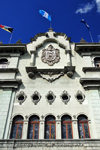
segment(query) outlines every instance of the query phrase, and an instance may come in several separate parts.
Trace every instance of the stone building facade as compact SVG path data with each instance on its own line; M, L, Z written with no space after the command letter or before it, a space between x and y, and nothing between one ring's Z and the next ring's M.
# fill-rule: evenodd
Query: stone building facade
M83 41L79 43L73 43L65 34L61 33L55 32L50 28L49 31L45 33L41 33L32 38L30 44L10 44L6 45L2 44L0 46L0 115L0 149L12 149L20 150L37 149L41 150L43 149L50 150L54 149L65 150L85 150L89 149L94 150L100 150L100 43L87 43Z

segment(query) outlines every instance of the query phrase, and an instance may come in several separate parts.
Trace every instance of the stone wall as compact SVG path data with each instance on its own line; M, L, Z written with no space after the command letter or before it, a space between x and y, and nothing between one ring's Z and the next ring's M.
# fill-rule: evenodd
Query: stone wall
M0 140L0 150L100 150L100 140L96 140L92 139L94 140L37 140L39 141L35 140Z

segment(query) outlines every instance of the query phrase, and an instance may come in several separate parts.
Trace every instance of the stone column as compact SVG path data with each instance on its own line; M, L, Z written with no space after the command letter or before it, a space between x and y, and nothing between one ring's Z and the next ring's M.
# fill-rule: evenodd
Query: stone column
M39 139L44 139L44 134L45 130L44 132L45 124L44 120L42 120L40 121L39 130Z
M73 136L73 139L79 139L78 131L78 127L77 120L73 120L72 123Z
M34 53L32 50L31 52L31 60L30 64L31 66L35 66L35 50Z
M29 121L25 120L23 126L22 135L22 139L27 139L28 127L28 122Z
M61 120L57 120L56 123L56 139L61 139Z

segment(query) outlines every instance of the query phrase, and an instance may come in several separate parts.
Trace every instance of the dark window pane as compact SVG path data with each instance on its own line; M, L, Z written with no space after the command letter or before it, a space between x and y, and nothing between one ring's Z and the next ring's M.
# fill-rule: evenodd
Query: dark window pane
M15 124L14 123L13 128L11 138L16 138L17 125Z
M71 117L67 115L64 115L61 120L62 120L62 138L64 139L68 139L68 138L72 139L73 138L72 135L72 126Z
M62 121L71 121L71 117L67 115L66 115L62 117Z
M51 127L51 139L55 139L55 124L52 124Z
M37 116L32 116L31 118L30 116L29 124L28 135L28 139L38 139L39 137L39 117Z
M23 118L20 116L16 116L13 121L12 127L11 134L10 138L13 139L11 138L15 139L13 138L20 139L21 139L22 135L23 122Z
M34 134L34 139L38 139L38 134L39 128L39 124L35 124L35 128L34 131L35 129Z
M79 123L79 136L80 138L84 138L84 136L82 124Z
M69 124L67 125L68 133L68 138L72 139L72 131L71 124Z
M33 124L30 124L29 126L28 137L29 139L33 139Z
M22 124L19 124L18 129L17 135L17 139L21 139L22 131Z
M55 117L51 115L46 117L45 126L45 138L48 139L55 139Z
M85 138L89 138L89 133L88 124L85 123L84 125L85 137Z
M50 126L47 124L46 123L45 130L45 138L48 139L49 139L49 138L50 132L49 134L50 131L49 130Z
M39 121L39 117L37 116L33 116L30 118L30 122L33 121Z
M65 139L66 139L66 125L64 124L62 124L62 138Z
M83 115L81 115L78 117L78 121L79 133L79 137L82 138L89 138L90 137L89 134L88 119L87 116Z

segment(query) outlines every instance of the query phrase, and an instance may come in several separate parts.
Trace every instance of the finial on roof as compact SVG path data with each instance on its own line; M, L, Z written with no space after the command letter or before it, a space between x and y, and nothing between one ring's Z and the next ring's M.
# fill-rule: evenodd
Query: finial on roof
M3 44L2 40L1 42L0 40L0 44Z
M21 40L18 40L17 42L16 40L16 44L21 44L22 43Z
M53 32L53 28L49 28L49 32Z
M86 43L86 41L82 38L81 37L80 43Z

